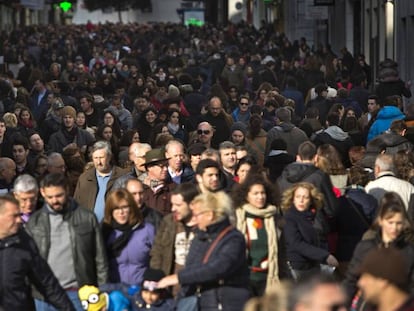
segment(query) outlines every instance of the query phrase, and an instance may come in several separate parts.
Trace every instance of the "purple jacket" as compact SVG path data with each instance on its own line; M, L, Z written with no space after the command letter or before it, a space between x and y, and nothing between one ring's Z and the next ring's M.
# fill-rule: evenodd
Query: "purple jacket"
M150 251L154 242L155 232L153 225L147 223L143 223L136 228L128 243L117 258L109 258L109 278L111 283L119 283L121 282L129 285L136 284L140 285L142 282L143 275L145 271L149 266L150 255ZM117 237L121 235L121 231L113 230L110 234L106 243L108 245Z

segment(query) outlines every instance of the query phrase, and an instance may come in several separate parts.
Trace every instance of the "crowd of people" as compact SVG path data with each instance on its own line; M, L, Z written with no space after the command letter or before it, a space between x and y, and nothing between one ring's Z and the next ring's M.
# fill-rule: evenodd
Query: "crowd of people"
M414 310L414 241L413 234L414 208L414 105L409 103L411 85L400 80L397 63L389 58L380 63L377 81L372 81L372 70L362 54L354 56L344 47L337 56L328 46L309 47L304 38L293 42L267 24L257 29L242 22L238 25L190 27L174 24L89 24L84 25L27 27L0 34L0 52L7 64L0 76L0 307L6 310L235 310L363 310Z

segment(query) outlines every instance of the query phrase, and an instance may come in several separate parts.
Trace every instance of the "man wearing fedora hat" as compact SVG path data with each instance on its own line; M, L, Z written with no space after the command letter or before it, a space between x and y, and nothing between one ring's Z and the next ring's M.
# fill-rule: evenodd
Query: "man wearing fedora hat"
M144 203L148 206L150 206L165 215L171 212L170 196L175 184L171 182L167 183L168 169L168 159L165 155L165 150L159 148L148 151L145 155L145 163L143 164L148 174L144 181L145 186L144 193Z

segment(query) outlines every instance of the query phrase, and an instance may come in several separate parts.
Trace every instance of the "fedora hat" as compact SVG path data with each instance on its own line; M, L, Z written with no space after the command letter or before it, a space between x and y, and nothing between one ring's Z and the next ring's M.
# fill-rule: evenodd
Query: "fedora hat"
M161 148L157 148L159 149L153 149L147 152L144 157L145 158L145 162L143 165L146 167L152 164L160 163L161 162L165 162L169 160L169 158L166 158L165 155L165 150Z

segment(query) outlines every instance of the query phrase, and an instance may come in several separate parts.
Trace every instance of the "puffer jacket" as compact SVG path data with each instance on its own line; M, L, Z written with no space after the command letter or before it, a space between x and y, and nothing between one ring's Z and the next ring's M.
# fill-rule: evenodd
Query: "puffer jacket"
M367 140L368 141L381 134L390 128L391 123L395 120L400 120L405 119L405 115L401 112L399 108L394 106L384 106L378 113L376 119L370 128L368 133Z
M22 229L16 234L0 240L0 270L0 310L28 311L35 310L33 299L30 294L30 288L27 283L27 279L41 292L48 301L60 310L67 311L75 310L47 263L40 255L33 239Z
M75 200L70 199L67 203L64 219L68 221L73 255L76 278L79 287L86 285L99 285L107 283L108 279L108 267L104 243L99 225L93 212L79 206ZM35 241L40 253L43 258L47 259L50 247L50 225L48 208L45 203L42 209L37 211L30 217L29 222L25 225L28 231Z

